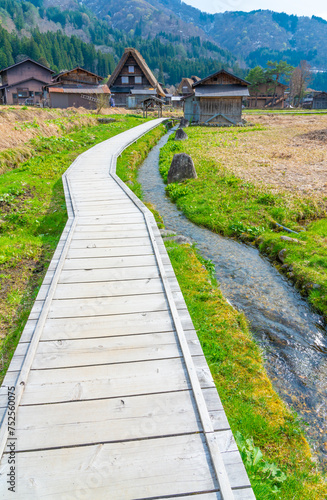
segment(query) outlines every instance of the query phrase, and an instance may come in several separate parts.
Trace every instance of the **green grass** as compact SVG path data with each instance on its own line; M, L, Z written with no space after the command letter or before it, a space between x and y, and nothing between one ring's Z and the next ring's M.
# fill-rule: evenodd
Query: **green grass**
M215 282L210 277L210 262L203 266L203 259L198 256L194 248L169 242L166 246L190 313L225 409L230 424L239 447L257 499L262 500L281 499L279 500L308 499L324 500L327 496L327 485L323 476L317 472L315 464L312 460L309 448L295 414L288 410L274 390L266 374L260 350L252 338L245 317L227 304Z
M2 339L0 347L1 363L0 377L3 378L40 285L66 222L67 216L61 176L79 154L100 142L144 122L142 118L127 115L115 117L117 122L87 127L60 137L36 138L33 142L33 156L13 170L8 171L0 177L0 233L1 237L0 264L1 285L0 290L0 330Z
M190 220L211 230L226 236L240 238L245 241L254 242L273 259L278 262L278 252L284 248L288 251L283 269L312 304L327 317L327 280L326 276L327 258L327 228L326 218L327 196L318 202L314 199L292 195L282 192L277 192L263 185L256 185L238 178L210 156L210 147L230 148L233 155L232 145L238 140L239 134L252 133L261 133L264 128L256 127L232 128L228 130L209 131L205 128L187 128L188 141L175 142L172 135L161 151L160 160L160 171L165 181L174 154L184 152L192 156L198 176L197 179L168 185L166 189L171 198ZM282 241L279 236L284 235L290 236L288 232L276 232L276 222L299 233L295 237L300 243ZM206 149L198 145L206 138Z

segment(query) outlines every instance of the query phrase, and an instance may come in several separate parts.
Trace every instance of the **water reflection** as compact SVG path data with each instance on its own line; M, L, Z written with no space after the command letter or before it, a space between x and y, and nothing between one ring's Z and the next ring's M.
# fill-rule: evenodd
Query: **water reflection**
M295 290L255 248L220 236L206 229L197 226L188 220L165 195L165 188L158 170L159 151L169 138L167 134L151 152L141 167L139 177L146 201L153 203L163 218L166 228L188 237L194 241L203 256L212 260L216 267L216 273L222 292L237 309L243 311L250 322L252 331L263 349L266 362L266 369L278 392L298 413L308 424L307 434L322 463L327 466L327 333L322 318L314 312Z

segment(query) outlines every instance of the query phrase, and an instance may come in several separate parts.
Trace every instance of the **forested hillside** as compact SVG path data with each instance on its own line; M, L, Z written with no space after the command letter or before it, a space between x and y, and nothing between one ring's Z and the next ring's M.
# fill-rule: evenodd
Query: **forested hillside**
M227 51L219 48L217 44L194 36L184 37L180 35L161 32L152 38L142 36L142 27L140 23L133 32L126 33L113 27L107 20L99 20L83 6L78 10L61 10L57 7L46 7L42 0L23 1L15 0L0 0L0 13L3 28L0 27L0 67L5 67L17 61L20 57L28 56L47 64L56 71L68 69L78 65L105 77L112 72L127 45L138 49L161 82L165 84L176 84L185 75L198 74L201 78L223 66L239 72L235 57Z
M327 72L327 53L325 49L327 37L327 21L317 17L300 17L264 10L249 12L228 12L213 15L204 13L178 0L61 0L0 0L0 23L2 27L0 38L0 67L4 67L25 55L46 61L56 71L79 65L104 77L111 73L126 47L131 46L139 50L159 80L166 85L176 85L182 77L196 75L203 77L223 67L245 77L249 69L258 65L265 67L269 60L276 61L283 60L296 67L304 59L314 68ZM310 84L314 88L327 91L327 73L318 72Z

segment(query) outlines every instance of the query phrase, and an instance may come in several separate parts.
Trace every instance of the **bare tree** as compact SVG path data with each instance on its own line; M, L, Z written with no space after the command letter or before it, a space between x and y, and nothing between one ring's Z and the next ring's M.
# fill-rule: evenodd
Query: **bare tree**
M290 92L293 105L296 99L300 105L304 97L307 90L309 84L312 80L311 68L307 61L302 60L298 66L294 69L291 77L290 84Z

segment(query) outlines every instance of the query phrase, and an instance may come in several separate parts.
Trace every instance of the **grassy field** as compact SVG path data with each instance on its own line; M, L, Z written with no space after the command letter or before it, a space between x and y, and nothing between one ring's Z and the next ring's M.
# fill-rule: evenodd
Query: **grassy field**
M1 238L0 263L0 373L3 378L40 285L64 227L67 217L61 177L63 173L77 156L97 143L143 122L143 118L131 116L117 116L115 123L88 126L60 137L36 137L28 146L32 152L32 157L15 168L7 170L0 178L0 232Z
M324 475L318 471L296 415L289 411L274 390L265 370L260 350L252 338L245 317L226 302L213 278L213 270L211 264L199 256L193 247L169 241L166 246L203 349L240 450L253 487L258 500L269 500L273 499L286 500L324 500L327 496L327 486ZM137 168L143 157L144 139L152 144L155 134L158 139L161 133L154 131L124 151L124 157L118 160L117 172L142 199L142 192L137 181ZM159 226L163 227L162 220L157 212L153 211Z
M327 221L326 217L327 199L326 181L327 169L327 116L291 116L261 115L253 119L253 125L245 127L234 127L227 129L192 127L187 128L188 140L175 142L173 135L161 152L160 167L162 175L166 178L174 153L186 152L192 156L198 175L197 179L167 186L167 191L178 206L191 220L216 232L256 244L281 268L313 305L327 317ZM278 224L298 233L293 234L281 229ZM285 236L293 238L286 241Z

